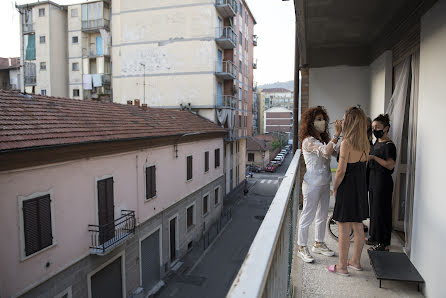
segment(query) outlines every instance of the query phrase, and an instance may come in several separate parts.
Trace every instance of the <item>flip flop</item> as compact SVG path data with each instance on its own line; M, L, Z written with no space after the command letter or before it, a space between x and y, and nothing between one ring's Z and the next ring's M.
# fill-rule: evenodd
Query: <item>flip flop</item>
M348 268L358 271L363 271L363 268L361 267L356 267L352 265L350 265L348 259L347 262L347 268Z
M342 273L337 271L336 269L336 265L331 265L327 267L326 266L326 270L329 272L337 274L344 277L348 277L349 275L349 273Z

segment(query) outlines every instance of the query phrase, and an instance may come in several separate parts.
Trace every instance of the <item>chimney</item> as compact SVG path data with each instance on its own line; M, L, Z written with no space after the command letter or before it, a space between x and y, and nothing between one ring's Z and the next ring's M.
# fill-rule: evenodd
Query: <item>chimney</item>
M139 107L140 105L140 100L139 99L135 99L134 101L134 105Z
M148 108L147 104L142 104L141 106L144 111L147 111Z
M127 104L129 105L133 105L133 104L132 100L127 100Z

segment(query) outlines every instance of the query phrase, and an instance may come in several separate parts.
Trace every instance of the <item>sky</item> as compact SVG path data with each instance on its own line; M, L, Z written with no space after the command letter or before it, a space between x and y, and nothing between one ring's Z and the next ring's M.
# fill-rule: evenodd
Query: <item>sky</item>
M294 8L293 1L271 0L246 0L258 24L254 28L255 34L258 35L258 46L254 48L254 60L257 60L257 70L254 70L254 79L259 85L281 81L286 81L293 80L294 76ZM15 3L23 4L24 3L36 2L36 0L0 0L0 24L2 40L0 47L0 57L15 57L20 56L19 14L15 8ZM53 0L57 3L62 4L78 3L83 1L77 0Z

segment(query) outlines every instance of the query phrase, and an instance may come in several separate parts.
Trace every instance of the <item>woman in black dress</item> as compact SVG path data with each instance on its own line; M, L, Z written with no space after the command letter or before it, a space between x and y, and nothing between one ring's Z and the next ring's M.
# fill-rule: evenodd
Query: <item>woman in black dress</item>
M369 160L370 178L369 185L370 219L370 237L367 242L369 244L376 244L368 250L388 250L386 247L390 245L392 226L392 201L393 185L392 174L394 170L396 155L396 148L394 144L388 136L388 132L390 128L390 122L388 114L379 116L372 122L373 132L377 140L371 149Z
M335 205L333 215L333 219L337 221L339 228L339 259L337 264L327 267L327 271L344 276L348 276L348 269L361 270L360 259L364 243L364 231L362 221L369 217L369 209L367 195L367 186L366 175L368 155L370 150L370 146L367 134L367 119L362 109L355 107L351 107L345 112L344 119L344 138L341 144L340 150L338 167L335 178L334 187ZM354 232L354 249L352 258L348 261L348 253L350 245L350 239L349 235L352 228Z

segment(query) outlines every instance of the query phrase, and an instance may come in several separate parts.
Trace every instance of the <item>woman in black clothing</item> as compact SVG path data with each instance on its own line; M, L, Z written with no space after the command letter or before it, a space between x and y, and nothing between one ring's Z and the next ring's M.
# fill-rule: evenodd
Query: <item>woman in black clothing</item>
M377 244L368 250L388 250L386 247L390 245L392 226L392 203L393 183L392 174L394 170L396 157L396 147L388 135L390 124L389 116L380 114L372 123L373 133L377 140L370 150L369 161L370 174L369 181L370 222L370 237L367 242Z

